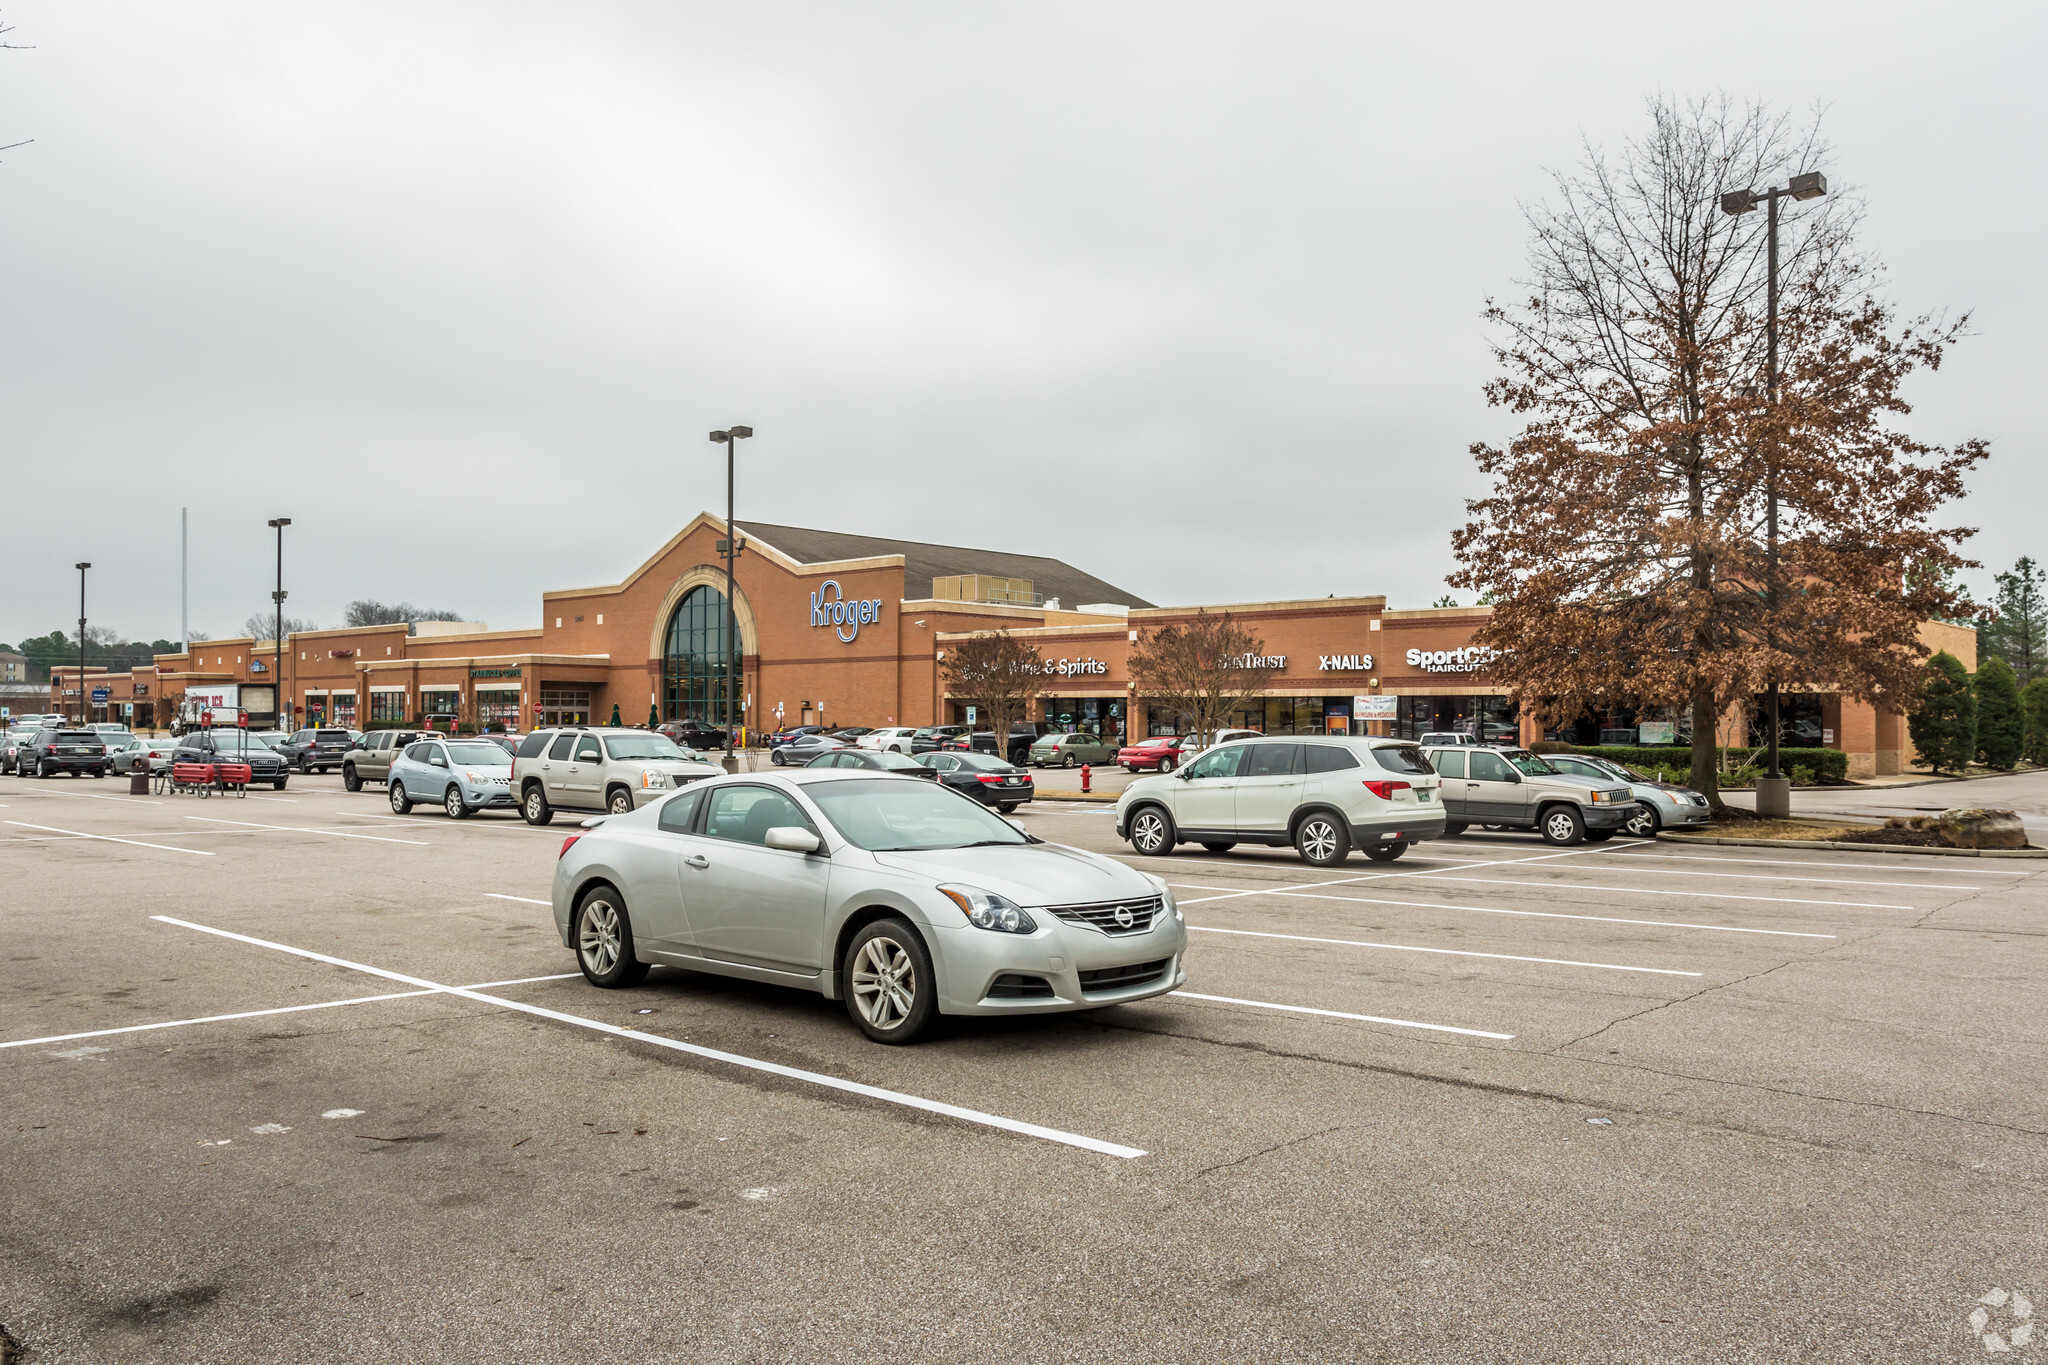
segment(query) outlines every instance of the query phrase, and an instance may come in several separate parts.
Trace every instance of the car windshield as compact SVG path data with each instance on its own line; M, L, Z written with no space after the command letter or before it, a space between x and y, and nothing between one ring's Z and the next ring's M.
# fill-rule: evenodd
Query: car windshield
M237 729L215 729L211 733L217 751L227 753L254 752L268 752L268 748L259 737Z
M1503 750L1503 756L1521 773L1527 775L1560 775L1557 770L1541 758L1526 750Z
M804 789L844 838L868 851L909 851L958 848L986 844L1023 845L1029 841L1017 828L978 803L933 783L903 781L894 777L817 783Z
M649 734L605 738L606 749L613 760L684 760L688 757L674 742L664 736Z
M501 746L485 741L472 741L449 744L447 748L450 762L461 765L486 766L507 766L510 762L510 755Z

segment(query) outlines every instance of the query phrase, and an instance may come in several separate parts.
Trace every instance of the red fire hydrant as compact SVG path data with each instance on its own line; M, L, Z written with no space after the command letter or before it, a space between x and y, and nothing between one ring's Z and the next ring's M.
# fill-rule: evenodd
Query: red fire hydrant
M1081 769L1080 776L1080 790L1084 793L1090 792L1092 775L1090 765L1084 764Z

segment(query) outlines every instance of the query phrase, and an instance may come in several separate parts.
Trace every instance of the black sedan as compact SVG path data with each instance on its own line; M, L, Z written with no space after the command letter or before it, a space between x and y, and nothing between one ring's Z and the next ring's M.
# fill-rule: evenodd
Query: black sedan
M665 723L657 728L657 732L663 735L681 747L698 750L723 749L727 742L727 731L703 722L690 719L684 719Z
M940 776L936 770L922 763L896 752L881 752L849 748L822 754L804 766L815 768L861 769L935 780Z
M799 735L770 750L771 765L805 766L820 754L849 747L843 742L822 733L815 732Z
M267 746L238 729L212 729L190 732L182 738L172 756L173 763L246 763L251 767L251 784L268 783L280 791L287 786L289 769L283 757Z
M74 776L88 773L100 779L105 776L109 766L108 747L100 734L87 730L42 730L17 749L17 773L45 778L60 772L71 772Z
M914 760L935 770L942 783L966 795L1007 812L1035 798L1035 784L1028 770L993 756L976 753L934 751L919 755Z

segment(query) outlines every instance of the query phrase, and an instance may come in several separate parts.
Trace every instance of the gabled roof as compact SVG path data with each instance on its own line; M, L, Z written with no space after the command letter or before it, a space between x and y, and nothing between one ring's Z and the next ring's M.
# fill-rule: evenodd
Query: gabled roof
M905 569L905 600L930 599L934 577L972 574L1029 579L1042 599L1058 598L1062 609L1071 610L1082 604L1111 603L1137 608L1152 607L1151 603L1059 559L744 521L738 523L744 536L757 538L801 563L809 564L894 555L902 556Z

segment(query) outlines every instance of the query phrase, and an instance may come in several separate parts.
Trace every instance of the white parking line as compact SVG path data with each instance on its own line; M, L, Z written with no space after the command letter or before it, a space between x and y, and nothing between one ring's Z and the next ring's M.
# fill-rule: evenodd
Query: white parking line
M551 906L552 901L495 893L483 893L489 898L493 898L536 905Z
M1393 878L1414 878L1434 876L1447 869L1418 869L1401 872L1371 873L1319 882L1285 884L1293 889L1312 889L1325 886L1348 885ZM1475 866L1505 866L1604 851L1599 849L1574 849L1563 852L1500 860ZM1204 897L1181 903L1185 905L1200 904L1238 897L1266 894L1265 889L1254 889Z
M1668 927L1694 930L1824 939L1836 939L1836 935L1816 932L1771 930L1746 927L1663 921L1477 906L1466 904L1421 903L1386 899L1290 891L1274 891L1267 894L1362 904L1383 905L1439 911L1463 911L1475 913L1551 918L1652 927Z
M1738 900L1779 904L1805 905L1841 908L1868 908L1911 910L1917 908L1909 905L1831 901L1700 891L1602 886L1576 883L1526 882L1465 877L1443 877L1436 880L1450 883L1475 884L1512 887L1523 890L1581 890L1601 895L1636 894Z
M187 816L186 819L211 823L225 824L272 831L314 833L338 838L408 844L419 846L429 846L424 841L390 838L382 836L369 836L309 827L287 827L209 817Z
M642 1032L461 987L449 987L417 977L158 914L154 920L416 986L426 987L482 1003L708 1059L981 1125L1125 1159L1133 1159L1148 1154L1144 1150L809 1071Z
M1234 1004L1257 1008L1354 1020L1505 1041L1511 1040L1516 1036L1511 1034L1315 1008L1196 993L1184 990L1169 993L1174 997Z
M1701 972L1493 953L1307 936L1193 925L1187 926L1188 932L1204 932L1396 951L1478 958L1548 965L1556 965L1690 977L1701 977Z
M0 1050L82 1039L148 1031L380 1002L446 993L451 989L438 987L379 995L129 1026L37 1038L0 1042ZM579 972L482 983L461 989L479 989L564 979L580 976Z
M1664 875L1726 879L1769 880L1789 882L1898 889L1933 889L1959 891L1976 891L1983 887L1971 885L1921 883L1898 883L1852 879L1790 876L1778 873L1728 873L1699 871L1691 869L1664 869ZM1626 865L1583 863L1575 865L1575 869L1596 873L1626 872Z
M194 850L102 835L79 832L9 820L4 823L11 825L65 835L81 839L105 841L168 851L173 851L201 856L218 856L210 851Z
M1638 844L1635 848L1612 850L1630 855L1630 860L1683 861L1753 865L1790 866L1807 868L1837 866L1847 869L1882 871L1890 873L1944 873L1950 875L1995 875L2015 877L2034 876L2035 872L1963 866L1920 867L1886 863L1836 863L1813 860L1772 859L1699 855L1675 855L1636 851L1652 847ZM1848 852L1838 849L1815 852Z

